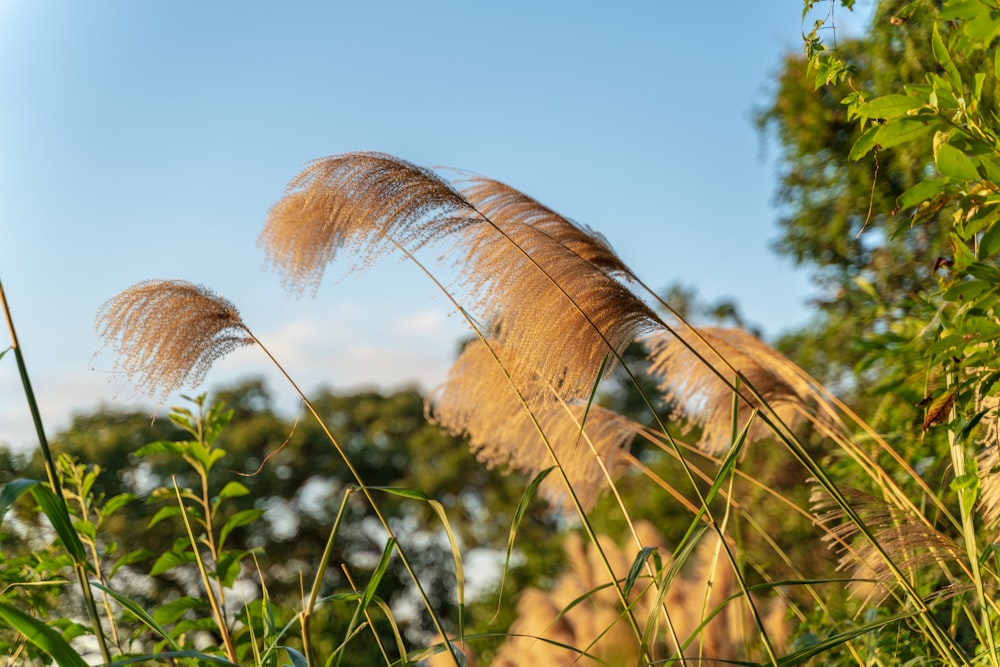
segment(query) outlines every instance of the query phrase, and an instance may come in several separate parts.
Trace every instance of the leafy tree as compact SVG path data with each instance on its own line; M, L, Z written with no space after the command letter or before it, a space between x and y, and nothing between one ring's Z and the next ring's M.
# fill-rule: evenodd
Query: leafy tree
M835 382L841 390L850 390L859 383L852 371L867 351L856 343L865 336L882 332L904 314L927 308L922 295L936 286L941 257L950 257L951 212L936 206L915 220L910 210L900 206L900 196L933 174L934 156L930 142L881 143L882 149L872 150L858 159L851 153L865 129L844 101L903 89L903 85L921 82L925 73L940 69L928 44L941 2L918 0L906 6L906 17L899 17L900 2L877 2L869 30L860 37L837 40L836 50L854 73L823 86L826 70L810 70L805 55L788 55L780 68L770 102L757 112L757 123L766 136L776 138L782 163L777 201L782 214L775 249L809 270L819 289L816 301L819 311L815 323L786 337L781 346L822 379ZM958 62L957 66L970 77L986 65L981 55ZM983 104L989 104L995 87L991 82L983 91ZM862 381L879 377L882 367L878 364ZM915 404L923 397L909 395Z
M290 420L275 413L269 389L258 379L250 378L216 390L211 401L229 407L233 415L215 443L226 454L212 467L218 488L231 483L242 485L248 493L227 499L218 516L220 525L239 512L266 510L263 518L232 532L227 542L230 550L255 552L267 592L276 609L292 609L301 605L301 577L310 577L322 553L345 492L353 484L323 433L309 415ZM312 401L371 486L417 489L442 503L460 541L503 559L513 511L528 480L485 467L469 454L467 443L425 422L423 396L412 388L387 394L371 391L343 395L320 389ZM136 455L149 442L169 442L182 437L182 431L163 417L151 421L148 412L101 409L76 415L70 427L53 438L54 449L79 461L101 461L91 489L101 499L126 491L139 498L121 507L100 526L104 540L117 544L118 555L146 553L145 558L130 558L128 594L151 609L189 593L186 582L169 572L147 580L135 577L159 555L171 552L184 528L176 517L164 519L152 529L144 528L160 505L150 504L150 493L158 486L170 487L174 478L180 487L198 487L189 465L161 448ZM410 551L433 602L443 617L454 617L455 577L452 556L443 538L440 520L426 503L387 494L380 498L387 513L399 527L400 539ZM509 591L550 581L559 572L563 556L557 518L537 499L520 527L505 588ZM351 573L363 582L371 563L378 560L384 542L366 519L365 505L351 501L332 554L332 562L351 564ZM514 618L509 593L501 606L495 590L468 605L466 627L501 632ZM327 604L316 611L312 626L329 629L315 650L327 654L335 648L350 618L350 608ZM397 605L412 595L404 571L393 565L381 582L380 594ZM379 658L371 641L343 664L370 664ZM327 592L342 590L347 584L339 566L327 568ZM39 476L41 463L39 459L21 469L19 476ZM410 630L427 642L429 626L411 622ZM43 610L44 590L25 590L36 594L31 606ZM494 577L494 571L466 571L467 578ZM12 536L10 555L26 546L19 536ZM21 561L11 560L2 563L16 570ZM25 520L36 521L38 516L24 511ZM388 626L379 626L382 636L390 636ZM491 654L487 644L480 654Z

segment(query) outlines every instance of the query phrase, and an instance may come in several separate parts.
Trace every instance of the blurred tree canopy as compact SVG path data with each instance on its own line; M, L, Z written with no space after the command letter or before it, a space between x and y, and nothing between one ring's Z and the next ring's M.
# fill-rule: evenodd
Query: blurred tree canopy
M215 444L227 453L213 469L219 487L232 480L247 487L249 494L228 500L227 515L253 508L265 510L261 519L231 533L229 548L254 550L270 597L278 607L291 610L301 604L301 578L308 580L322 553L345 493L354 483L320 428L307 413L292 420L276 414L269 391L260 379L248 379L216 391L210 399L231 408L234 415ZM502 562L514 511L528 482L521 476L487 468L471 455L465 442L424 421L423 395L411 388L384 394L373 390L344 395L321 389L311 400L370 487L414 488L441 502L461 543L495 555L480 562ZM148 504L150 491L176 477L180 487L197 483L180 459L163 454L134 455L137 449L151 441L181 439L181 431L164 418L151 420L147 412L101 409L76 415L67 429L53 438L53 448L86 463L101 467L93 491L99 498L134 492L139 499L120 508L101 528L106 541L116 543L118 553L145 552L147 562L166 552L183 529L178 519L162 521L152 530L145 528L156 509ZM427 504L384 493L377 498L409 554L427 592L442 618L456 618L454 562L440 521ZM563 562L561 521L536 499L519 528L505 590L516 591L527 585L543 585L558 575ZM327 593L345 589L346 581L339 565L343 562L360 581L379 559L385 536L370 515L369 507L355 494L349 503L327 573ZM467 628L502 632L513 619L513 604L497 605L498 569L468 568L465 577L491 592L469 603L465 612ZM172 576L134 577L129 594L153 607L187 592L188 582ZM393 606L413 607L413 592L406 574L399 566L386 575L379 592ZM44 474L39 454L26 465L0 450L11 462L4 475L38 478ZM330 624L331 629L345 627L351 613L331 605L314 622ZM419 614L413 614L407 630L426 639L431 628ZM380 656L361 653L353 657L358 665ZM8 555L27 546L23 541L11 540ZM333 630L327 650L340 640ZM370 642L361 642L369 650L376 650Z

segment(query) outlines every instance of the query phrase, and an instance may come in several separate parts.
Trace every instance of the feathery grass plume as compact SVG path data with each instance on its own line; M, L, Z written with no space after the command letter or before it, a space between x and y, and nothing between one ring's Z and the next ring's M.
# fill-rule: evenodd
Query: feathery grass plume
M596 664L592 659L582 658L578 652L584 650L609 665L637 664L639 656L634 636L624 627L617 598L610 588L605 587L607 575L594 544L585 544L578 533L570 533L564 544L568 567L556 580L551 591L529 588L522 592L517 601L518 617L508 630L511 635L498 650L492 667L571 665ZM685 641L698 633L683 653L694 665L721 665L745 658L743 630L753 631L753 623L741 617L745 609L740 600L726 601L737 589L731 566L725 557L716 557L717 537L712 533L699 544L686 570L672 582L663 603L680 640ZM639 577L629 599L638 618L643 619L662 612L648 577ZM626 578L635 556L603 534L599 541L616 575L622 579ZM666 562L670 555L663 538L649 522L641 521L635 526L643 545L656 548ZM769 605L766 626L773 643L784 644L783 604ZM677 650L662 631L651 639L656 657L665 659ZM698 626L707 615L724 604L724 609L699 631ZM660 660L657 664L682 664L675 659Z
M201 286L178 280L151 280L135 284L103 304L96 317L95 327L104 347L110 347L116 356L114 372L124 372L135 385L161 404L170 393L187 386L194 386L200 383L214 362L235 349L255 342L233 304Z
M487 178L475 176L464 180L460 192L485 216L493 221L508 220L529 226L545 234L600 270L605 273L633 279L634 275L615 252L605 237L585 226L565 218L527 195L501 182Z
M327 265L342 248L360 255L353 268L364 268L394 248L409 255L429 244L440 244L443 258L458 270L453 299L475 320L486 323L479 331L518 351L511 357L512 371L541 374L567 397L587 396L595 381L598 369L640 335L663 326L653 311L617 280L602 272L606 268L622 275L629 272L598 237L555 216L529 198L510 196L498 199L475 190L490 212L488 216L436 174L386 154L351 153L315 161L291 182L288 193L272 209L259 241L271 263L283 273L286 285L299 292L317 285Z
M390 155L372 152L353 152L315 160L290 181L284 197L272 207L258 241L272 265L283 275L283 285L294 293L300 294L307 288L317 289L328 263L341 251L358 255L352 269L366 268L382 256L395 250L397 244L411 252L453 228L478 218L465 199L446 181L433 172Z
M812 494L811 507L815 523L827 531L822 540L832 549L840 553L838 571L851 571L854 581L851 586L853 594L863 597L866 604L879 604L888 596L898 579L892 568L876 547L876 542L900 571L912 580L916 570L938 564L947 577L947 563L953 563L961 567L962 550L951 539L929 526L907 508L892 506L883 499L855 489L844 489L843 494L873 535L874 542L864 537L856 523L845 519L845 513L824 490L817 487ZM961 591L961 586L952 581L952 585L942 591L941 595L953 595Z
M990 527L996 527L1000 521L1000 470L1000 446L996 442L984 449L978 458L978 473L980 478L981 494L979 505L985 524Z
M552 447L584 509L590 509L607 485L605 474L595 457L599 456L611 476L623 468L625 449L641 426L607 410L579 403L567 404L556 398L539 379L518 378L516 391L500 365L506 360L506 349L494 344L493 349L497 357L484 342L477 340L468 344L450 370L446 381L426 396L427 417L454 434L469 436L471 449L479 460L491 467L508 465L532 476L555 464L545 446L539 428ZM545 480L539 489L552 504L570 508L564 484L554 474ZM517 392L531 396L522 403ZM528 408L537 420L538 429L532 421Z
M493 667L518 667L605 664L610 665L639 664L639 650L636 639L621 617L621 604L608 582L608 573L593 543L585 543L579 532L567 534L563 547L567 557L566 570L558 576L551 591L528 587L518 596L517 617L508 632L513 635L501 645L492 663ZM617 578L624 580L634 559L634 553L628 553L605 534L597 538ZM636 617L642 621L656 612L648 578L642 577L636 583L630 597ZM648 522L638 522L636 528L644 545L653 547L666 557L668 552L662 538ZM604 663L581 657L580 651L585 651ZM664 646L661 642L653 654L664 654Z
M977 462L977 472L980 479L981 496L979 502L979 509L987 526L994 527L1000 522L1000 465L1000 396L984 396L977 401L976 409L986 411L980 423L982 431L978 441L983 447Z
M498 199L486 198L491 226L464 226L460 246L467 251L460 257L460 265L475 267L464 279L475 310L493 325L487 333L515 351L509 358L509 369L517 375L535 372L553 385L564 399L587 396L595 383L597 370L608 360L612 366L626 346L641 335L664 328L657 315L622 283L602 270L593 260L620 273L630 273L620 261L614 261L607 245L594 237L586 244L587 231L557 222L544 206L532 211L530 198L509 194Z
M795 428L808 413L809 402L817 396L812 385L797 366L775 350L744 330L713 327L690 328L683 341L673 332L659 332L645 339L651 362L651 374L659 379L659 387L667 404L674 406L671 419L685 419L687 431L699 425L702 429L700 444L707 452L718 453L729 447L731 439L734 368L789 428ZM740 400L739 422L742 426L752 409L762 406L745 385L740 393L748 400ZM759 419L751 428L747 438L749 442L767 438L771 433L770 428ZM827 412L820 410L814 418L824 422L829 418Z

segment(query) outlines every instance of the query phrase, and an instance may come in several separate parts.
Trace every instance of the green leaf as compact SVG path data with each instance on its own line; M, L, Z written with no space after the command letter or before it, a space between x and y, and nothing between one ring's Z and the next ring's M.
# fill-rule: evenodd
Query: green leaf
M0 494L0 522L12 504L22 495L35 485L39 484L38 480L24 479L18 479L6 484Z
M228 519L220 531L219 544L218 549L222 549L230 533L236 528L250 524L264 514L264 510L255 508L239 511Z
M459 604L464 604L464 569L460 550L453 530L446 513L443 505L418 489L394 487L369 487L392 495L427 502L437 515L441 521L449 541L455 567L456 577L456 593Z
M986 157L982 157L978 160L987 179L994 184L1000 185L1000 162L993 158ZM996 51L1000 54L1000 48Z
M96 541L96 528L92 522L83 520L72 521L72 525L77 534L86 536L91 542Z
M935 151L935 163L938 170L942 175L962 180L973 180L979 177L978 173L974 164L967 156L958 149L947 143L941 143Z
M113 566L110 571L108 577L113 577L116 572L122 567L135 563L149 560L154 556L153 552L147 549L140 548L132 551L122 556L115 561Z
M928 119L904 116L889 121L885 124L880 126L875 138L875 143L883 148L889 148L909 142L937 127L940 121L929 121Z
M975 4L978 10L977 15L967 20L963 25L963 30L966 36L975 41L989 44L1000 32L1000 12L987 10L989 9L977 1Z
M531 481L522 494L513 516L509 532L504 564L498 595L498 606L495 614L499 614L503 596L503 591L517 533L520 524L532 501L536 496L539 487L546 477L555 470L554 466L542 470Z
M215 569L215 573L223 586L228 588L232 586L240 573L241 569L240 560L247 552L227 552L219 556Z
M29 641L56 661L59 667L88 667L86 663L77 652L73 650L60 634L39 619L29 615L14 607L0 602L0 618L5 624L19 632Z
M879 97L859 106L857 110L858 115L867 118L880 118L889 119L906 114L910 110L923 106L924 102L919 98L907 95L891 94Z
M974 279L960 282L949 288L943 295L944 300L950 302L957 302L973 300L983 294L996 289L997 285L991 282ZM928 352L930 354L933 350L933 346Z
M155 576L171 570L175 567L189 563L195 562L195 556L193 552L189 551L183 553L179 553L172 551L161 554L157 559L150 571L150 575Z
M953 0L944 4L938 16L939 20L946 20L948 21L958 19L967 20L979 14L979 9L986 10L980 0Z
M107 664L103 667L126 667L133 664L162 663L168 659L178 658L195 660L198 664L205 663L217 664L226 667L242 667L224 658L194 650L174 650L170 651L119 659Z
M361 598L361 612L366 609L375 595L378 586L381 582L387 570L396 542L395 538L389 538L384 548L378 564L373 572L369 581Z
M162 454L181 455L186 451L184 446L181 442L165 441L160 440L149 443L141 447L135 451L135 456L145 456L151 454Z
M648 546L642 548L634 560L627 575L624 586L624 595L629 595L640 575L645 564L650 557L657 549Z
M933 27L932 40L932 50L937 63L942 66L948 75L952 84L957 91L961 91L963 87L961 77L951 57L940 33L938 22L935 22Z
M980 239L978 256L980 260L985 260L1000 250L1000 224L994 224L985 231Z
M977 487L980 481L978 476L976 473L972 472L954 478L949 485L949 489L956 491L973 489Z
M284 649L288 658L291 662L291 667L308 667L308 662L305 656L301 653L290 647L284 647Z
M948 190L953 182L950 178L939 178L935 179L922 180L902 193L897 200L897 204L900 209L906 209L921 203L934 197Z
M109 516L125 505L138 499L138 495L131 493L123 493L114 496L106 501L101 509L101 516Z
M876 139L877 135L882 128L882 125L872 125L863 132L852 147L848 157L849 161L856 161L862 158L870 152L877 144Z
M37 484L29 488L32 494L52 525L63 544L75 562L81 563L86 561L86 552L73 525L65 504L61 498L56 496L47 486Z
M161 508L150 520L146 528L151 528L164 519L181 515L182 510L179 506L172 505Z
M221 500L224 499L245 496L249 494L250 492L248 488L240 482L230 481L219 491L217 498Z
M193 609L204 609L209 607L208 603L205 599L185 596L164 604L159 605L153 613L152 618L158 625L163 626L171 624L176 622L183 617L186 612Z

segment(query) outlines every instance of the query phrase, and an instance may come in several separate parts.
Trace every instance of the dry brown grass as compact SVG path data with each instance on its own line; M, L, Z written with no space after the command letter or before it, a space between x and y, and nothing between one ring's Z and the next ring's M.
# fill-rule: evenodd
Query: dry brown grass
M472 452L489 466L509 466L532 476L556 464L545 445L547 441L566 473L584 509L589 509L623 466L625 449L640 427L613 412L580 402L568 404L560 399L538 378L518 378L517 391L500 363L505 359L504 349L496 344L492 350L481 340L469 343L450 370L447 380L427 396L427 411L431 419L453 433L468 436ZM541 492L555 504L569 505L565 485L555 476L550 476L541 486Z
M651 372L658 380L663 400L674 408L673 418L685 420L687 429L702 428L701 446L711 453L722 452L730 446L732 437L734 387L739 373L741 387L737 421L741 429L754 409L766 409L792 430L808 417L823 420L827 413L810 408L819 400L812 384L800 369L777 351L743 330L715 327L701 327L697 329L682 328L683 342L674 332L659 332L645 341L650 351ZM749 430L748 441L753 442L770 436L773 430L759 418Z
M114 371L124 373L135 387L161 402L171 393L182 388L199 385L214 362L235 349L255 342L233 305L204 287L178 280L152 280L136 284L104 303L97 315L95 326L104 346L111 348L116 357Z
M526 589L517 600L518 617L509 630L513 636L500 647L492 667L579 665L599 664L594 657L610 665L640 664L637 640L622 618L618 598L607 585L606 569L593 544L584 542L579 534L571 533L564 546L569 564L550 590ZM688 643L682 654L696 665L721 665L752 657L756 651L756 635L742 599L726 600L737 591L733 570L724 554L719 554L718 539L710 534L701 542L681 576L673 581L661 605L656 603L655 588L649 586L648 578L639 578L629 599L639 620L659 617L657 634L652 640L652 653L666 665L677 661L677 647L666 639L664 613L668 614L676 636L682 644ZM635 558L634 549L624 549L604 535L599 542L616 575L624 580ZM782 619L785 607L780 602L769 606L765 624L772 644L783 645L788 632ZM649 522L640 522L636 527L643 545L654 547L668 563L670 554L662 537ZM700 629L699 625L714 611L721 610ZM592 657L581 657L579 650L585 651Z
M436 246L444 263L457 269L458 277L449 293L480 333L511 349L508 366L514 374L538 374L568 399L588 394L605 360L613 360L635 337L661 327L658 317L624 285L601 269L627 275L627 270L603 239L555 214L532 199L496 182L481 181L469 188L469 200L436 174L391 156L369 153L351 153L315 161L290 183L288 194L273 207L259 241L272 265L282 273L286 284L297 293L317 286L328 264L343 249L359 257L352 268L363 268L395 249L411 255L428 245Z

